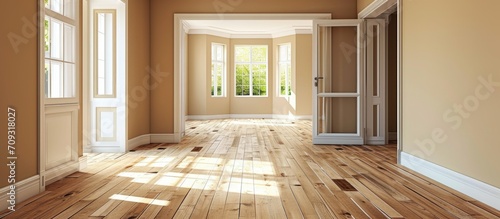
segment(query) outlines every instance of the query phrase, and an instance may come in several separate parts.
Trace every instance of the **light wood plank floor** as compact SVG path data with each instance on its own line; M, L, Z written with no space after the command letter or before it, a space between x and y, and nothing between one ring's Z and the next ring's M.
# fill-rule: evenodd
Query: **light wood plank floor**
M500 212L434 181L396 164L396 145L376 146L314 146L311 142L311 121L263 120L246 120L191 121L187 123L186 138L179 144L153 144L140 147L134 151L123 154L87 154L89 163L88 168L47 186L47 191L17 205L17 210L5 218L196 218L253 218L500 218Z

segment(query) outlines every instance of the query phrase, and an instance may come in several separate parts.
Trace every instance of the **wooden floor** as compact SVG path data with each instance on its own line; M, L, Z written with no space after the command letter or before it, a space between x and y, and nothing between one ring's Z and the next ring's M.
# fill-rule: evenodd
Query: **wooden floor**
M143 146L126 154L87 154L89 163L88 168L47 186L47 191L17 205L14 213L4 216L8 218L210 218L407 218L500 218L500 212L396 164L396 145L378 146L314 146L311 142L311 121L262 120L218 120L214 121L192 121L187 123L186 138L179 144L158 144Z

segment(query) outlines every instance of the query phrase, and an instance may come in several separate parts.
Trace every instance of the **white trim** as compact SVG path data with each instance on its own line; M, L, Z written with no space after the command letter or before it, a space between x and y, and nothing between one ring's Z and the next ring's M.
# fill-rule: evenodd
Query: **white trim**
M80 171L87 168L88 164L87 166L88 162L87 157L88 156L84 155L80 157L79 158L79 171Z
M401 152L401 165L402 165L449 187L473 198L478 200L500 211L500 189L467 176L443 167L414 156L404 152Z
M397 31L397 141L398 139L397 146L397 159L398 163L401 163L401 153L403 150L403 143L402 145L403 139L403 85L402 62L402 15L403 14L402 7L402 0L397 0L397 25L398 23Z
M273 113L272 118L275 119L292 120L312 120L312 115L284 115L274 114Z
M180 141L175 134L150 134L150 143L177 143Z
M76 172L79 171L80 167L80 161L71 161L66 163L45 171L44 175L45 179L45 185L48 185L71 174Z
M396 132L389 132L388 135L388 139L392 141L393 140L398 140L398 133Z
M43 191L40 191L39 183L40 177L38 174L27 179L15 183L16 199L16 204L26 200L29 198L34 196L38 194ZM0 212L6 209L11 205L6 201L4 201L9 199L7 194L10 190L9 185L0 189L0 202Z
M231 117L230 114L221 114L217 115L187 115L186 118L188 120L212 120L229 119Z
M294 35L301 34L312 34L312 28L310 29L302 28L300 29L291 29L273 33L265 34L239 34L229 33L221 31L210 29L189 29L188 34L193 35L211 35L225 38L236 39L272 39L277 38Z
M358 18L360 19L369 18L375 18L386 12L390 11L389 9L393 8L397 4L397 0L375 0L358 14Z
M189 115L187 116L187 120L209 120L230 119L273 119L294 120L312 120L312 115L289 115L269 114L221 114L217 115Z
M94 153L123 153L122 147L120 146L92 146L91 152Z
M139 146L149 144L151 143L151 138L150 134L145 134L136 137L132 139L129 139L127 144L128 146L126 150L127 151L131 150Z

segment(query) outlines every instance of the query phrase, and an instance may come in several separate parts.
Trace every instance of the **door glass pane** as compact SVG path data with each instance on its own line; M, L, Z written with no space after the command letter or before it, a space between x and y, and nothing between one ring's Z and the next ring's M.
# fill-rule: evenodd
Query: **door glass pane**
M63 64L60 62L55 61L51 61L50 72L50 76L49 74L50 83L49 81L50 87L49 98L62 98L63 96L63 87L64 89L63 80Z
M51 5L50 3L51 9L52 10L61 14L63 14L63 0L51 0Z
M115 29L114 12L96 12L96 25L94 32L96 42L94 42L96 45L94 53L95 67L94 79L95 85L95 97L107 97L115 95L115 57Z
M50 35L50 19L49 17L45 17L44 24L44 46L45 56L46 58L50 58L50 48L51 48L50 44L51 40Z
M378 89L379 91L378 84L379 75L378 66L378 53L379 55L378 48L378 27L379 26L375 25L373 27L373 42L372 40L373 46L373 71L373 96L378 96Z
M62 24L61 22L54 19L51 19L51 32L50 37L51 43L51 58L58 59L62 59L63 40L62 39Z
M64 97L66 98L70 98L75 97L75 80L76 82L75 73L75 64L69 63L65 63L64 66L64 85L63 83Z
M358 121L357 116L357 97L318 97L318 113L317 111L318 119L317 123L318 127L318 134L329 133L357 133L357 125Z
M357 93L357 75L358 71L357 67L358 63L357 56L357 27L327 27L323 26L319 28L318 37L318 58L318 76L323 78L318 80L318 93L332 93L334 92Z
M373 137L377 137L379 132L378 126L379 116L379 105L373 105L373 128Z
M74 27L70 25L66 24L64 24L64 60L68 62L74 62L74 58L75 52L74 47L75 49L74 40Z
M64 4L64 15L70 18L74 19L75 17L75 12L74 14L75 9L74 4L74 0L63 0Z

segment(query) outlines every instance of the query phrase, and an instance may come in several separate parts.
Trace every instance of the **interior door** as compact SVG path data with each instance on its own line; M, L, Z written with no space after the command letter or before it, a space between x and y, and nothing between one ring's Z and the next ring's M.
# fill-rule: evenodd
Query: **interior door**
M126 149L126 118L125 95L125 21L124 17L125 9L125 5L121 3L109 5L98 1L91 1L90 8L91 17L90 28L92 32L91 62L90 87L89 91L90 95L90 123L90 143L92 152L124 152Z
M387 114L387 104L386 100L387 94L387 83L386 40L386 36L385 19L366 19L366 76L367 80L366 93L367 98L366 117L367 124L366 125L366 143L372 145L384 145L388 143L386 122Z
M361 37L363 34L363 20L315 20L313 23L313 77L314 81L313 94L313 144L346 144L359 145L364 144L364 87L363 48L364 42Z

